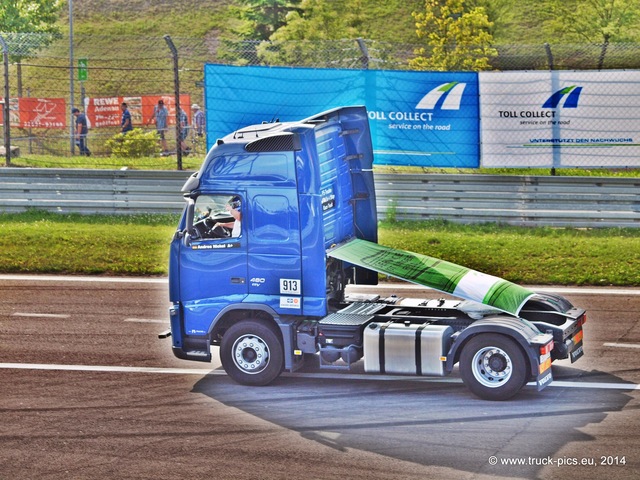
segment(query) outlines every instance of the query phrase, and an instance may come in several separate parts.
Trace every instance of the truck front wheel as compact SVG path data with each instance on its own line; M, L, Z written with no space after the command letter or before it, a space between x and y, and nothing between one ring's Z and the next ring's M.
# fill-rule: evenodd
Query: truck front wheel
M275 331L267 325L261 322L253 320L246 320L238 323L229 328L224 334L221 342L220 353L221 362L227 374L235 381L241 384L259 386L267 385L279 376L283 368L283 349L279 338Z
M528 364L524 354L515 341L503 335L479 334L471 339L463 348L460 358L459 366L462 379L466 386L478 397L488 400L506 400L516 395L526 383L528 376Z

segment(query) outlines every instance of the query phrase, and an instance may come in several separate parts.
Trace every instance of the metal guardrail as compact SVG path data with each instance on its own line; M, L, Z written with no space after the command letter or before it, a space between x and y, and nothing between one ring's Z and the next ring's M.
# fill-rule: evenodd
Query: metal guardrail
M519 176L435 174L375 174L379 217L406 220L442 219L462 223L498 222L506 224L526 226L589 227L640 227L640 178ZM185 207L179 190L192 172L178 171L92 170L0 168L0 212L21 212L31 208L59 212L118 214L131 213L178 213Z
M66 213L74 212L86 214L173 213L180 212L184 206L180 190L190 173L182 171L91 170L87 169L34 169L0 168L0 211L11 212L21 212L30 209L38 209Z
M422 220L440 218L462 223L496 222L524 226L619 227L640 227L640 178L532 176L470 175L385 175L376 175L377 204L379 216L394 217L399 220Z

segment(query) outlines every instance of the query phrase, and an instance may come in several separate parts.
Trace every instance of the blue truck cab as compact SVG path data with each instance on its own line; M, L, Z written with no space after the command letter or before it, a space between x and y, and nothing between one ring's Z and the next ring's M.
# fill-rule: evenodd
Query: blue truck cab
M326 249L351 237L377 241L376 208L372 169L373 155L366 110L360 106L333 110L295 123L266 123L243 128L219 140L209 152L200 170L187 181L183 189L187 205L176 235L171 245L170 278L171 322L174 352L179 358L209 361L211 343L217 344L227 329L242 318L268 318L277 323L285 345L293 346L293 322L300 317L321 317L329 314L329 302L342 296L347 272L338 267L338 262L327 262ZM352 271L350 281L361 283L376 283L377 277L371 271ZM230 215L230 200L235 201L242 219L236 220ZM285 369L294 368L294 358L285 356ZM230 222L240 222L235 232L228 226Z
M532 312L528 321L490 308L478 310L477 305L448 299L405 303L402 298L345 293L349 284L376 285L378 272L329 255L332 248L355 240L377 244L377 217L373 170L373 152L366 108L357 106L333 109L296 122L263 123L242 128L218 140L209 151L199 171L187 179L182 191L187 204L171 244L169 272L170 320L173 353L181 359L209 362L213 345L219 348L221 364L232 379L246 385L267 385L283 371L295 371L312 355L322 368L346 368L363 358L366 372L429 375L447 375L458 361L465 385L482 398L505 399L515 395L528 380L535 380L542 389L551 379L551 359L580 357L584 312L563 299L547 296L532 297L523 311Z

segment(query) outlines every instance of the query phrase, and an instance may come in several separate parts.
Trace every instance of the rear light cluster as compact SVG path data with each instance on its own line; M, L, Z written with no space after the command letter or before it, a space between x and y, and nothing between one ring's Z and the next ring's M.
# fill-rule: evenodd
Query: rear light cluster
M553 350L554 346L554 342L552 341L545 345L540 347L540 355L543 356L548 354Z
M583 340L583 331L581 330L574 335L572 339L573 343L577 345L579 343Z
M585 312L577 321L577 324L579 327L585 324L587 320L587 316Z

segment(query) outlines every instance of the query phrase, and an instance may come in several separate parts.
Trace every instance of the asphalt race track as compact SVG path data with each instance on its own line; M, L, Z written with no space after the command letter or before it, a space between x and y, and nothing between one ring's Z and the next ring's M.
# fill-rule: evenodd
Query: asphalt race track
M365 375L358 364L352 372L308 368L302 373L284 374L270 387L243 387L232 382L219 367L217 355L213 364L180 361L171 355L170 340L159 340L156 334L168 328L166 279L129 279L10 276L0 276L0 447L0 479L352 479L464 479L541 478L610 479L640 478L640 289L554 289L588 311L589 318L585 328L585 356L575 364L555 362L553 384L539 393L533 385L509 402L485 402L469 394L456 373L447 379ZM392 292L416 297L416 289L393 285ZM418 296L441 296L424 290Z

